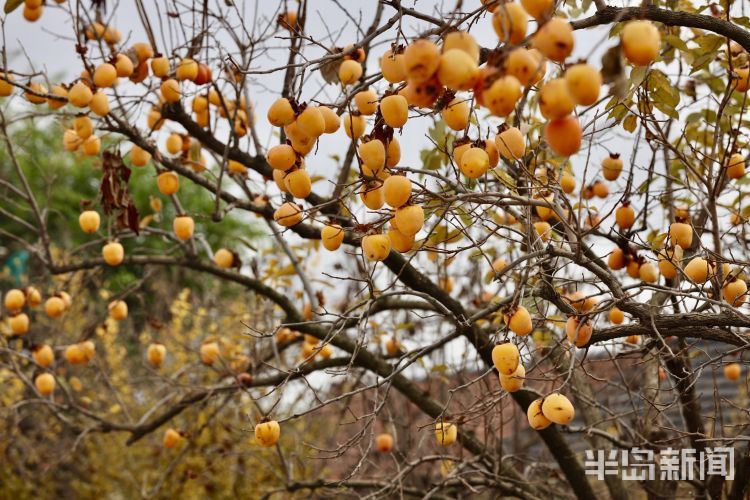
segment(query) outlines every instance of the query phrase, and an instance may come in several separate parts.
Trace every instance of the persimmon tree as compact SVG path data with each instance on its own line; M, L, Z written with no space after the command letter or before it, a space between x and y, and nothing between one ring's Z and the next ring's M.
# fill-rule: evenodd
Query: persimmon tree
M0 94L6 98L0 113L3 246L28 252L37 270L4 291L3 376L17 385L7 413L13 419L32 406L84 442L97 434L123 434L123 447L149 437L179 461L198 445L209 420L221 420L250 456L268 458L274 472L251 487L267 494L449 497L482 493L520 497L628 498L635 487L656 499L689 493L706 498L743 498L748 486L747 399L733 400L696 391L698 380L715 372L739 385L748 344L746 204L746 101L750 80L750 25L742 3L656 2L614 7L603 0L557 3L550 0L425 2L382 0L360 7L337 2L142 2L125 3L7 0L4 24L24 22L75 42L69 58L77 69L60 81L11 57L12 43L4 44ZM174 269L173 279L243 289L244 317L207 332L203 338L184 337L177 315L166 336L119 353L138 360L131 373L149 373L145 385L98 361L98 345L116 346L112 324L142 338L146 319L164 307L156 289L140 285L166 278L161 269ZM682 480L655 479L626 483L616 474L598 482L585 472L580 440L596 450L728 447L735 451L735 480L718 475ZM74 160L64 169L86 173L97 195L60 207L53 175L44 189L34 189L41 171L20 132L31 123L59 126L59 149ZM138 287L104 283L116 293L90 293L69 285L121 269L138 274ZM212 228L231 222L268 235L250 250L234 231L218 239ZM71 332L68 320L82 301L99 312L88 328ZM102 386L82 401L70 377L96 369L89 383ZM523 435L546 451L507 444L511 435ZM145 178L151 186L149 205L131 189ZM77 238L57 242L60 223L78 231ZM187 187L211 202L190 204ZM58 217L72 207L80 207L80 217ZM296 464L315 460L322 465L306 470ZM202 418L179 418L200 407ZM225 305L219 300L210 306L220 316ZM625 397L627 409L609 403Z

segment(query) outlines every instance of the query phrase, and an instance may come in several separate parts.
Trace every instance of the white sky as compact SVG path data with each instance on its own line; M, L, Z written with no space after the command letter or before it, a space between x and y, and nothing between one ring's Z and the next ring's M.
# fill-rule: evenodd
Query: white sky
M33 62L34 68L50 76L51 83L72 81L80 72L83 66L75 53L68 13L60 8L47 8L39 23L30 24L22 19L20 10L9 15L5 24L5 38L10 56L10 65L13 70L23 72L32 70L27 60ZM325 0L313 0L306 27L309 35L327 45L343 46L361 38L358 29L367 29L371 22L376 3L370 0L341 2ZM250 97L257 109L259 134L266 147L276 142L275 131L265 123L266 109L279 95L284 71L259 76L250 84ZM312 175L321 175L332 180L338 169L330 158L332 154L344 155L348 141L341 129L337 134L322 137L317 154L308 158L307 166ZM403 154L401 166L419 166L419 150L430 144L424 135L433 122L431 118L410 120L399 139ZM603 53L616 42L608 39L606 27L576 33L576 48L570 60L586 58L598 68ZM114 13L113 24L122 31L124 40L128 40L128 46L134 42L147 40L136 12L130 1L122 0L118 5L109 1L108 17ZM158 33L160 23L170 23L163 36L156 36L162 52L171 52L172 47L186 42L175 20L163 15L165 4L173 5L171 1L161 0L157 2L148 1L151 22ZM252 18L261 20L260 25L265 25L278 14L278 1L236 1L246 20L245 29L252 30ZM253 69L283 66L286 62L288 41L282 38L287 32L276 31L277 37L268 42L272 48L252 63ZM341 95L338 85L326 85L314 74L305 85L303 99L315 98L324 102L333 102ZM471 28L471 32L484 47L494 47L497 39L487 15ZM630 135L618 128L608 139L608 148L621 151L627 166L632 148ZM369 73L375 71L378 60L396 33L391 30L375 40L368 62ZM402 29L407 36L413 36L431 26L407 17ZM436 15L437 1L407 1L403 5ZM579 187L584 168L585 153L572 159ZM605 151L597 149L592 156L588 173L597 172ZM482 136L505 120L489 116L482 124ZM305 48L305 56L311 59L321 56L324 51L319 47ZM226 19L229 24L238 25L239 15L230 12ZM466 0L464 8L473 9L479 5L479 0ZM160 133L160 141L164 141L173 127L165 126ZM383 20L395 15L392 7L386 7ZM559 74L559 68L548 66L548 77ZM342 3L350 8L348 17L338 7ZM386 86L380 81L375 87L380 93ZM221 36L220 42L230 44L229 37ZM160 5L162 15L157 15L154 5ZM624 175L618 182L621 190L624 186ZM638 185L643 177L640 172L634 185ZM214 68L214 78L222 72ZM80 5L87 7L91 4L88 0ZM529 28L530 33L534 31L533 21ZM334 33L334 41L330 40L329 33ZM218 0L218 5L224 5L224 0ZM212 0L211 5L217 5L217 0ZM613 184L612 191L618 190Z
M20 9L8 16L5 26L5 38L10 56L10 65L13 70L24 72L32 69L27 59L33 62L33 68L50 75L50 80L71 81L80 73L82 66L75 52L68 12L57 6L46 8L41 20L33 24L23 21ZM350 1L343 4L350 8L348 18L333 0L315 0L310 3L312 11L308 13L307 32L315 39L327 45L343 46L360 38L358 29L366 30L371 22L376 5L375 1ZM122 31L123 39L131 42L147 40L134 7L128 1L110 2L107 16L112 16L112 24ZM606 40L606 30L599 29L576 33L576 48L571 59L587 58L597 66L602 54L614 42ZM260 76L250 88L250 97L255 104L260 118L264 117L268 106L277 98L283 77L283 70L273 74ZM428 143L422 136L433 122L430 118L410 121L401 137L404 164L416 165L419 155L420 146ZM342 131L335 136L324 136L320 142L318 154L307 162L313 173L334 174L328 155L345 152L340 140L343 135ZM245 13L246 29L251 29L251 19L266 21L277 16L279 1L240 1L235 4ZM172 21L164 37L157 36L157 43L163 43L159 38L171 40L170 48L184 43L184 38L175 21L164 16L164 4L173 4L163 0L158 2L144 2L150 6L150 21L158 32L159 16L163 22ZM252 63L252 69L284 66L286 59L288 41L281 38L287 34L279 30L278 37L270 42L275 47ZM304 86L303 99L313 97L324 102L333 102L340 94L338 85L326 85L318 78L312 78ZM489 15L470 29L482 46L491 47L497 43ZM375 71L379 57L387 48L395 33L392 29L377 39L370 55L368 68L371 72ZM404 1L405 6L436 15L435 9L453 2ZM430 25L408 17L402 29L407 36L416 35ZM261 119L258 126L261 139L271 144L275 141L271 128ZM305 56L313 59L323 54L321 47L305 48ZM478 7L479 0L469 0L464 3L466 9ZM503 120L490 117L484 124L494 127ZM229 10L228 23L237 24L237 15ZM386 6L383 18L388 19L394 14L394 10ZM160 5L161 16L157 15L154 4ZM382 91L385 87L381 81L375 88ZM331 44L329 32L334 35L335 40ZM91 2L85 1L80 4L87 7ZM166 126L161 135L167 136ZM228 37L220 37L228 43ZM167 53L163 46L159 50ZM534 29L531 23L529 33ZM215 76L220 72L214 69Z

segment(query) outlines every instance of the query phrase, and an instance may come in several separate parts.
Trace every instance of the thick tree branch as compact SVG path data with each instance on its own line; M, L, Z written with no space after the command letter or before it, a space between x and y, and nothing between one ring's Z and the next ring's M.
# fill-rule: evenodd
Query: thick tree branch
M729 21L706 15L663 9L654 6L640 7L627 7L623 8L608 6L598 10L592 17L571 22L573 28L577 30L591 27L636 19L645 19L662 23L668 26L677 26L704 29L726 37L740 44L746 51L750 51L750 32Z

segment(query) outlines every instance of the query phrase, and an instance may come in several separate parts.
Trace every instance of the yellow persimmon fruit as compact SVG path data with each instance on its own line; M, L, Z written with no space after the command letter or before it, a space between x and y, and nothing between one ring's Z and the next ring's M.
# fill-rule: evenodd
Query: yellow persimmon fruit
M390 434L386 433L382 433L377 435L375 439L375 446L378 451L382 453L388 453L392 450L393 446L393 438Z
M366 126L366 121L364 117L358 114L353 114L345 113L342 117L343 127L346 134L349 138L356 139L360 138L364 134Z
M11 289L5 294L4 301L5 308L12 313L19 312L23 308L26 303L26 295L22 290L18 289Z
M330 224L323 227L321 231L321 241L324 247L325 248L330 251L334 251L338 249L343 242L345 235L344 229L339 224Z
M555 62L562 63L572 52L575 44L572 26L568 20L558 17L553 17L541 26L532 37L532 47L536 49L547 58Z
M567 397L558 393L554 393L545 397L542 406L542 411L545 417L552 422L561 425L566 425L572 421L575 415L575 411L573 405Z
M559 182L561 187L564 193L569 194L573 193L576 186L576 182L575 178L572 174L568 172L564 172L560 178Z
M291 202L284 202L274 213L274 220L283 227L291 227L301 222L303 216L303 212L300 206Z
M381 140L377 139L373 139L369 141L360 143L358 149L358 153L363 165L370 169L370 171L376 175L384 168L386 160L386 151L385 146Z
M583 347L588 343L591 338L593 331L592 324L588 321L580 321L575 317L572 316L568 318L565 326L565 330L568 341L577 347Z
M317 138L326 132L326 124L324 116L320 111L317 106L307 106L297 117L295 122L300 132L309 137L313 138Z
M623 53L630 63L636 66L645 66L650 64L658 57L661 44L661 36L657 27L649 21L645 20L635 20L627 23L621 33L621 45Z
M325 125L325 134L331 134L337 131L340 127L341 121L339 117L333 110L326 106L319 106L318 108L324 119Z
M722 289L722 295L725 301L734 307L738 307L744 303L747 299L747 292L748 288L746 282L741 279L735 279L735 280L726 282Z
M116 321L122 321L127 318L128 314L128 307L126 302L122 300L116 300L109 303L108 308L109 317Z
M410 179L404 175L390 175L384 182L383 186L385 202L392 208L397 209L406 204L410 198L412 193L412 183Z
M148 346L147 351L147 360L150 365L157 368L162 365L167 353L166 347L162 344L158 343L153 343Z
M363 69L362 64L354 60L349 59L342 62L339 68L338 75L339 81L345 86L351 85L357 82L362 77Z
M522 336L528 335L532 331L533 327L531 316L527 309L523 306L518 306L515 311L505 317L506 324L511 331L517 335Z
M646 262L641 265L639 269L639 278L643 281L649 283L655 283L658 281L659 273L657 266L650 262Z
M632 206L628 205L622 205L616 209L615 214L615 219L616 223L621 230L625 230L629 229L634 225L635 219L635 211Z
M272 126L283 127L288 125L295 121L296 115L292 106L289 100L285 98L278 99L272 104L267 113L267 119Z
M526 12L535 19L540 21L549 15L554 5L554 0L520 0L520 2Z
M175 75L178 80L186 80L193 81L197 78L199 70L199 65L195 60L188 58L183 58L178 64L175 71Z
M578 105L589 106L597 102L599 98L602 82L602 75L597 69L588 64L577 64L568 68L565 73L565 80L569 94Z
M19 313L14 315L9 318L9 324L11 331L14 335L22 335L28 332L30 323L29 316L25 313Z
M390 49L383 54L380 60L380 66L384 79L391 83L398 83L403 82L406 78L406 72L403 63L403 54L394 54Z
M455 91L469 90L473 88L479 79L479 69L476 60L466 52L460 49L451 49L443 52L440 57L440 61L437 73L438 78L441 84Z
M224 248L220 248L215 252L214 257L214 262L218 267L225 268L231 268L234 264L234 255L231 251Z
M480 177L486 173L490 166L490 161L489 156L483 148L471 147L460 155L459 169L463 174L472 179L475 179Z
M26 302L28 306L32 308L37 306L41 304L42 300L41 294L37 288L33 286L27 287L25 292L26 296Z
M297 162L297 154L292 146L285 144L281 144L272 147L267 151L266 160L272 168L287 171Z
M371 115L375 114L378 108L378 97L376 92L370 88L366 90L363 90L354 95L354 101L359 112L363 115Z
M102 256L104 260L107 264L111 266L115 266L119 265L123 262L124 258L124 249L122 245L118 242L111 242L104 245L102 249Z
M688 262L684 269L684 272L690 280L698 284L703 284L709 279L711 272L709 263L704 259L700 257L695 257Z
M54 390L56 386L56 381L53 375L49 373L43 373L38 375L35 379L34 383L37 390L41 395L46 396L50 395Z
M495 143L499 153L504 158L511 161L519 159L524 156L526 147L525 138L518 128L514 127L509 127L495 136Z
M482 97L485 106L496 116L507 116L514 111L517 103L523 93L521 85L518 79L511 75L505 75L495 80L490 87L484 90Z
M387 235L391 243L393 249L401 253L405 253L411 251L415 243L415 235L407 235L402 233L394 227L392 227L388 230Z
M424 82L430 79L436 72L440 65L440 51L436 44L425 39L419 39L407 46L403 54L403 67L406 75L409 80L416 83Z
M179 176L175 172L167 171L163 172L157 176L157 187L160 193L166 196L170 196L178 192L179 188Z
M541 88L539 92L539 108L542 115L546 118L552 120L563 118L573 112L575 105L573 98L568 89L568 85L565 79L559 78L547 81Z
M109 97L102 91L97 91L93 96L89 106L92 112L98 116L106 116L110 111Z
M67 100L68 92L65 88L60 85L55 85L50 89L50 94L60 97L65 99L59 99L47 98L47 103L50 109L59 109L63 107L67 104ZM0 84L2 83L0 80Z
M271 420L270 421L262 422L255 426L255 438L257 443L264 447L270 447L276 444L280 437L280 427L277 421Z
M95 232L99 229L100 223L100 217L97 211L91 210L86 210L80 214L79 219L79 224L84 233L90 234Z
M165 102L171 103L175 103L179 101L181 97L181 92L180 85L178 81L174 79L168 79L163 81L160 87L160 91L163 98Z
M133 60L124 54L117 54L117 56L115 59L115 70L117 70L117 76L121 78L127 78L132 75L135 70L135 66L133 64Z
M528 15L520 3L511 2L499 5L493 15L492 24L500 42L507 42L516 45L521 43L526 36L528 21Z
M524 383L526 371L523 365L519 363L519 364L515 371L510 375L499 374L499 381L503 389L510 393L516 392L522 388Z
M525 87L536 82L540 64L537 58L527 48L519 47L510 52L505 60L505 68L506 74L513 76Z
M452 444L456 441L458 433L458 429L456 424L445 422L436 422L435 433L438 444L444 446L448 446Z
M162 442L163 447L167 449L172 449L178 446L183 439L181 434L174 429L170 428L165 431Z
M740 364L735 362L736 363L730 363L724 366L724 374L725 378L731 381L736 381L741 377L742 371Z
M527 417L530 427L535 430L542 430L550 426L552 422L545 417L542 408L543 399L540 398L532 401L527 409Z
M199 351L201 362L206 365L211 366L219 359L220 355L220 348L218 342L208 342L201 345Z
M624 319L624 313L620 309L615 306L610 309L608 316L609 320L612 324L616 324L618 325L623 323Z
M170 63L168 58L163 56L152 58L150 65L152 73L158 78L162 78L166 77L169 73L170 69Z
M37 348L32 351L32 356L35 362L39 365L46 368L50 366L54 363L54 352L51 346L45 344Z
M602 173L605 179L611 181L616 180L619 176L623 168L623 162L621 158L620 160L619 154L611 154L602 161Z
M293 197L303 199L310 195L312 191L312 184L311 179L307 171L303 167L287 172L284 178L284 183L288 191Z
M151 154L147 151L143 149L136 145L133 145L130 151L130 159L132 164L137 167L143 167L147 165L151 158Z
M460 97L456 97L445 106L440 112L441 116L448 127L455 131L461 131L465 129L469 123L470 118L471 108L467 99Z
M363 237L361 243L362 250L365 257L370 261L384 261L388 256L391 249L391 241L387 235L379 234L371 234Z
M47 315L51 318L57 318L61 316L66 311L66 307L64 301L60 297L54 296L47 299L45 303L45 311Z
M175 234L180 240L185 241L189 239L193 236L195 226L194 221L191 217L184 215L178 216L173 220L173 230Z
M112 87L116 83L118 76L116 67L113 64L105 63L96 67L93 76L93 83L98 87Z
M93 133L94 128L92 120L86 115L82 115L76 117L73 122L74 129L79 138L83 140L88 139Z
M495 346L492 351L492 360L495 367L501 375L509 376L515 373L520 363L520 354L517 347L514 344L507 342Z
M425 219L424 209L419 205L407 205L396 209L393 221L394 221L400 233L409 236L415 235L422 229Z
M730 156L727 165L726 174L728 178L735 179L739 179L744 177L746 164L745 165L745 160L743 155L739 153L735 153Z

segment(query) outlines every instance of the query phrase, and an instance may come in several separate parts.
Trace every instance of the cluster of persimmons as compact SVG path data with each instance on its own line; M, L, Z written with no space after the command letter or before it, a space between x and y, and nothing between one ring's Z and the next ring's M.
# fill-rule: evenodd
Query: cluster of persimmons
M366 209L388 214L360 234L362 254L370 262L384 261L391 252L411 252L425 223L425 211L416 198L417 190L408 173L398 168L402 149L393 132L408 127L411 109L438 114L448 128L462 135L454 141L450 154L462 183L476 182L498 166L501 158L508 162L523 162L529 151L519 123L507 122L490 138L471 137L471 115L481 109L496 117L509 118L527 92L537 92L539 111L544 118L543 143L555 156L568 157L580 151L583 133L575 108L597 105L603 80L599 70L586 62L567 63L576 43L570 21L554 15L553 0L523 0L519 3L484 2L492 14L491 22L503 51L483 50L469 31L453 31L436 40L421 38L388 49L379 57L379 70L388 85L381 93L368 87L351 94L351 103L346 109L281 97L267 111L268 124L281 129L283 142L268 149L266 159L276 184L287 200L274 209L274 220L289 229L307 220L301 201L312 193L312 181L304 163L322 137L341 132L357 144L359 198ZM96 22L85 29L86 39L112 47L112 58L95 66L86 67L73 84L47 87L35 80L19 86L10 70L0 75L0 95L9 96L20 86L29 103L74 111L63 138L65 149L93 156L100 154L101 142L96 123L111 114L112 91L123 78L135 84L157 78L160 104L149 110L146 122L152 133L165 125L161 105L190 106L195 123L205 129L217 114L241 137L247 134L254 112L244 97L233 102L214 87L211 67L188 56L177 59L156 53L149 43L136 43L127 49L120 46L122 36L116 28ZM628 248L616 248L609 256L609 266L649 283L676 276L684 249L691 248L693 233L687 212L678 214L656 264L645 261ZM660 30L648 20L627 21L620 35L623 56L634 66L649 66L658 56L661 43ZM529 425L535 429L571 422L576 412L567 397L555 392L533 402L528 410ZM495 346L492 355L502 388L509 392L520 390L526 374L518 348L511 341ZM5 304L13 334L20 336L29 331L29 309L42 305L42 294L34 287L6 291ZM185 134L171 133L166 140L165 156L178 159L199 173L207 167L199 142ZM359 84L366 71L364 49L355 45L343 48L337 74L344 94ZM40 395L49 397L56 385L50 369L55 363L55 348L46 344L33 349L33 358L40 370L34 382ZM504 319L509 330L520 337L532 333L532 314L519 304L507 312ZM747 286L727 268L722 269L724 299L737 307L746 299ZM697 255L684 266L684 272L694 283L703 284L719 271L716 265ZM592 335L592 323L571 316L564 328L571 345L586 347ZM549 221L559 217L549 204L537 203L533 226L541 241L550 241L553 231ZM338 251L351 229L332 222L321 227L322 245L329 251ZM95 354L95 344L90 339L64 348L64 359L71 364L87 364ZM170 197L180 190L180 175L157 165L156 190ZM43 306L48 317L59 318L70 308L72 298L62 290L48 297ZM256 441L264 446L274 446L281 430L277 421L264 420L255 427ZM100 250L107 266L120 266L126 259L124 246L113 236ZM173 235L182 242L193 238L195 224L191 216L181 212L173 219ZM615 153L603 159L600 172L606 181L616 181L623 169L623 160ZM636 212L627 201L615 210L615 223L623 233L634 227ZM458 424L440 420L434 429L438 443L448 446L458 438ZM80 214L80 229L87 234L98 234L102 219L97 211L89 208ZM330 357L332 348L306 336L303 343L303 358ZM140 169L159 159L134 143L129 152L130 163ZM237 255L227 248L214 251L214 265L227 270L237 265ZM164 344L151 344L146 352L148 362L157 369L168 355ZM200 346L201 362L214 365L222 354L216 341ZM726 162L728 178L744 177L744 158L737 153ZM109 315L118 322L127 318L129 308L123 299L109 303ZM42 16L42 0L26 0L23 16L31 22ZM591 310L596 304L579 293L567 298L581 314ZM570 195L576 188L575 174L566 170L558 180L562 191ZM582 189L584 197L606 197L609 191L604 181ZM247 176L247 166L231 159L225 166L230 175ZM170 428L164 435L164 447L173 448L182 440L179 432ZM384 433L376 438L377 449L386 452L393 447L393 437ZM279 343L295 340L299 334L283 327L276 334ZM297 16L291 11L280 18L281 26L293 32ZM625 315L614 306L608 315L613 324L622 323ZM557 77L547 78L548 61L565 69ZM527 34L529 16L538 21L538 30ZM737 90L746 90L748 75L740 75ZM498 273L508 264L500 258L491 266ZM738 365L727 372L727 377L739 378ZM540 193L534 200L551 202L553 197ZM393 339L388 353L397 354L400 348ZM591 227L602 221L589 220Z

